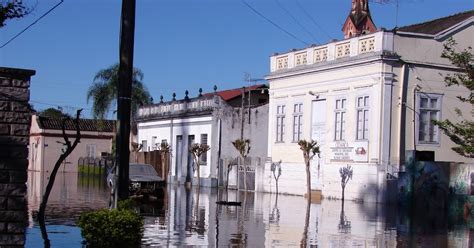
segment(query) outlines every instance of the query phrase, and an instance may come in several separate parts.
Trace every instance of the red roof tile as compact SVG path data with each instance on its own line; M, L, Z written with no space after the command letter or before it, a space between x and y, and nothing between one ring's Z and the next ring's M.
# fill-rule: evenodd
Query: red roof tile
M224 101L228 101L233 99L242 95L242 88L238 88L234 89L226 90L222 91L218 91L216 92ZM245 87L246 91L250 89L251 90L253 90L263 88L267 86L263 84L258 84L260 85L255 85L247 87ZM208 96L213 94L215 93L206 93L205 96Z

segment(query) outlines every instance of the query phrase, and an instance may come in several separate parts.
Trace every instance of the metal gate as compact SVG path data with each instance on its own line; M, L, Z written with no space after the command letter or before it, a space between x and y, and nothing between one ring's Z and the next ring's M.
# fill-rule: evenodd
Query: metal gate
M255 166L252 165L252 159L248 156L244 162L247 166L241 165L238 166L238 189L241 190L245 190L244 179L245 176L244 169L246 166L247 174L246 172L247 178L247 190L250 191L255 191Z

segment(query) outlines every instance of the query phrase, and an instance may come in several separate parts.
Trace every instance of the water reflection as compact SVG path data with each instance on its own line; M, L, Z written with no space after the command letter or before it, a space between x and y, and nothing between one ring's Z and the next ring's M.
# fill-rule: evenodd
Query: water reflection
M393 207L373 204L361 204L347 201L343 204L339 201L324 200L319 204L310 204L307 218L307 202L305 198L298 196L264 194L260 193L245 193L232 190L227 194L223 191L203 187L190 189L169 185L162 201L145 204L137 204L134 209L144 215L145 225L144 237L142 241L144 247L179 246L193 245L217 247L221 246L280 247L299 246L302 242L306 246L333 247L471 247L473 234L463 218L457 220L447 216L424 218L419 215L414 218L409 218L409 213ZM106 208L110 196L102 178L81 176L77 174L59 173L45 213L52 247L81 247L80 229L75 226L75 222L80 214L93 209ZM37 223L31 216L31 211L38 208L46 182L47 175L36 172L28 174L28 201L30 216L30 227L27 231L26 247L34 247L42 242ZM241 206L216 205L221 200L241 202Z

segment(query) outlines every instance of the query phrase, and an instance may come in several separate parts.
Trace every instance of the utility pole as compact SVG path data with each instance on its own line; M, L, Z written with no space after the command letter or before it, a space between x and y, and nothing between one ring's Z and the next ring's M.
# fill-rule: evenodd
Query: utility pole
M244 109L245 93L245 87L242 87L241 94L242 92L241 105L241 135L240 139L243 140L244 134Z
M119 80L117 106L118 107L117 118L116 160L118 168L118 186L115 199L128 199L129 165L129 154L131 105L131 99L133 64L134 35L135 23L135 12L136 0L122 0L122 5L120 33L120 49L119 54L120 58L119 71Z

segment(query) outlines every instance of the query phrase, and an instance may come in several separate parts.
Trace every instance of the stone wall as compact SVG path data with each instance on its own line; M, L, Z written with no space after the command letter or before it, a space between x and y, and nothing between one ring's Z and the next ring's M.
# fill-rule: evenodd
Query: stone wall
M29 87L30 83L30 77L35 74L35 71L29 70L0 67L0 247L19 246L23 246L25 242L25 230L27 222L26 199L26 189L28 158L28 143L30 123Z

